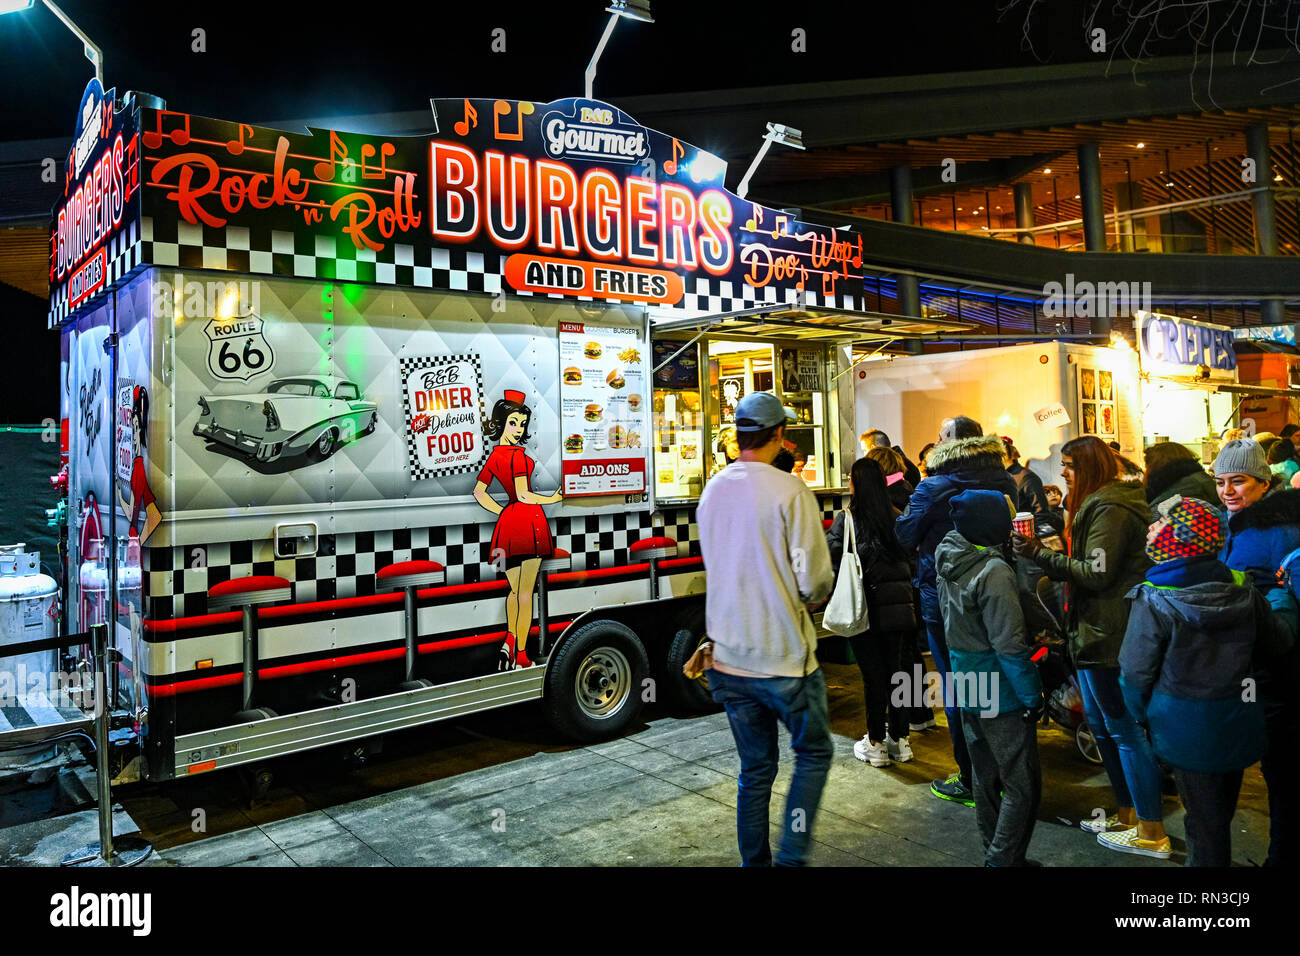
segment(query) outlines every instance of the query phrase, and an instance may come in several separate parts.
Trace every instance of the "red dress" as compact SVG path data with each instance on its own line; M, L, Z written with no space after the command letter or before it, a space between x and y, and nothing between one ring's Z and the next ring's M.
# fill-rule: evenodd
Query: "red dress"
M541 506L519 502L516 495L515 478L522 477L530 481L535 464L520 446L499 444L491 452L477 479L490 487L493 478L497 479L505 489L508 502L497 519L490 547L489 562L499 549L505 552L507 560L535 557L546 557L552 554L554 547L549 525Z

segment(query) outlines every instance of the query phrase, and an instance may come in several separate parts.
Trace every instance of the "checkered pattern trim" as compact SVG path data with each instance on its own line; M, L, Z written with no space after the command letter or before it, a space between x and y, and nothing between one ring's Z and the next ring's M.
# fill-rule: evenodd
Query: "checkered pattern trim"
M315 555L275 558L271 541L220 543L203 546L144 548L147 618L158 620L207 614L207 590L220 582L249 575L277 575L293 581L295 604L376 594L375 574L389 564L412 560L432 560L444 566L448 585L494 580L500 575L488 562L493 523L479 523L430 528L400 529L319 536ZM646 511L553 519L555 547L573 554L573 570L592 570L630 563L628 550L637 540L660 535L677 540L679 557L700 556L700 536L694 507L663 509L656 514ZM832 519L847 499L842 495L818 496L823 519Z
M78 312L99 301L102 295L128 277L147 260L139 222L131 220L108 240L108 269L104 285L99 291L78 305ZM66 320L71 313L68 284L66 280L53 291L48 316L49 327L56 327Z
M471 251L461 248L420 248L397 242L380 250L358 249L344 236L302 235L266 227L228 227L218 229L172 220L158 221L146 216L143 221L143 261L161 266L229 270L237 272L493 294L503 291L524 297L535 294L510 290L503 277L506 257L496 253ZM846 278L833 296L808 289L801 300L797 291L787 289L784 298L772 287L754 288L745 283L701 275L685 277L686 292L675 308L706 313L727 312L763 304L775 305L804 303L809 307L863 308L862 284ZM548 294L542 297L620 304L622 300Z
M480 356L468 353L459 355L403 357L399 359L404 417L406 428L405 438L411 477L413 481L440 475L447 475L476 472L480 469L488 454L487 442L479 442L484 447L478 459L461 465L445 468L429 469L422 466L417 443L423 439L411 427L415 412L410 406L408 378L412 373L462 362L470 362L474 366L479 421L483 421L486 417L483 399L483 380Z

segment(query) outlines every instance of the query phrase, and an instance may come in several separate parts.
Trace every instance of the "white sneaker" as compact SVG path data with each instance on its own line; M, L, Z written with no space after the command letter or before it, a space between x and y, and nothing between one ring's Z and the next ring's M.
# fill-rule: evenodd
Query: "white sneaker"
M923 732L937 727L936 721L932 718L921 722L910 722L909 729L914 732Z
M868 763L874 767L881 767L889 765L891 761L887 747L883 744L873 744L867 734L862 739L854 743L854 753L857 759Z
M908 737L900 738L896 740L891 737L887 736L886 741L887 752L892 759L900 763L911 761L914 755Z

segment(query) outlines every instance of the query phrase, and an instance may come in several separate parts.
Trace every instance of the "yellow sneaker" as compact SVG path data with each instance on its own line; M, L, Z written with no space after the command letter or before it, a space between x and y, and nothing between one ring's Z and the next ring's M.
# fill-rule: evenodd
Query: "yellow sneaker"
M1172 854L1171 842L1168 836L1158 841L1139 839L1137 826L1135 826L1127 829L1098 834L1098 844L1115 851L1147 856L1159 859L1169 859Z

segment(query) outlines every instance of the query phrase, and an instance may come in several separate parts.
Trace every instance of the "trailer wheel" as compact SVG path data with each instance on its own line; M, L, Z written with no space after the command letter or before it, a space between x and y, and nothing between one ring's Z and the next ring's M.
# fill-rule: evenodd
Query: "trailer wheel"
M338 437L336 431L332 428L327 428L313 444L310 450L310 456L317 461L322 461L330 457L336 449Z
M709 688L707 671L699 679L690 679L683 672L683 667L706 638L702 628L685 627L677 631L670 645L665 662L662 683L672 702L685 712L694 714L715 712L720 709L713 699Z
M367 425L361 433L363 436L371 434L376 430L377 424L377 412L372 414Z
M633 631L618 622L600 620L587 623L570 634L550 656L546 669L543 709L548 721L563 734L584 742L612 738L626 730L638 716L642 705L641 692L650 669L644 645Z

